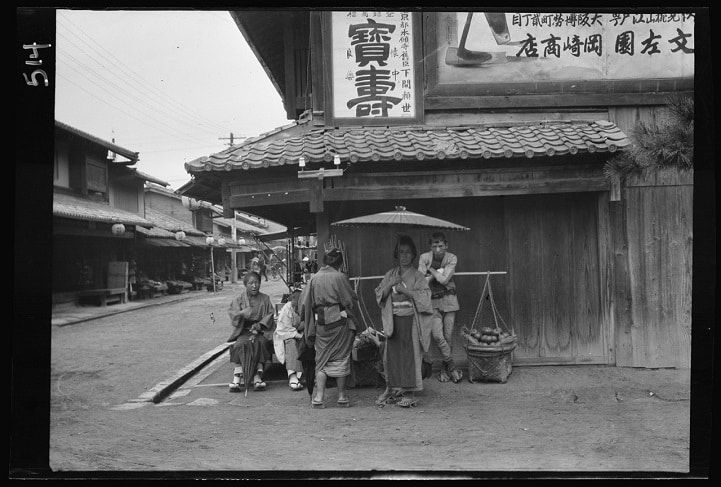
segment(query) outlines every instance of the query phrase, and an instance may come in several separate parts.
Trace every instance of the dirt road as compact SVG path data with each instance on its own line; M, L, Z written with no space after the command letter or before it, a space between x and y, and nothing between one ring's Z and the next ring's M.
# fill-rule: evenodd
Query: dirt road
M372 388L353 389L350 409L335 407L335 389L331 389L326 410L310 410L307 391L291 391L284 381L270 382L267 391L230 395L224 385L200 382L181 389L158 405L131 401L181 367L224 341L229 332L224 313L233 292L231 287L226 292L204 295L195 299L53 329L50 451L51 467L58 471L159 471L372 470L446 471L451 474L478 471L689 471L689 371L679 370L646 370L596 366L516 367L506 384L441 383L428 378L418 407L410 409L388 406L379 410L372 404L380 390ZM229 366L221 360L217 374L229 377ZM218 320L214 325L209 318L211 311Z

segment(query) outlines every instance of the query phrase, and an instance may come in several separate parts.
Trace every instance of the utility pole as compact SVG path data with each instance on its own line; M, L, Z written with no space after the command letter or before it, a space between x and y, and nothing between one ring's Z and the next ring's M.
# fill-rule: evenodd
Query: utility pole
M227 137L221 137L217 139L220 140L229 140L228 146L231 147L234 145L234 141L236 137L234 137L234 133L230 132L230 136L226 138ZM242 140L248 138L243 136L238 136L237 139Z

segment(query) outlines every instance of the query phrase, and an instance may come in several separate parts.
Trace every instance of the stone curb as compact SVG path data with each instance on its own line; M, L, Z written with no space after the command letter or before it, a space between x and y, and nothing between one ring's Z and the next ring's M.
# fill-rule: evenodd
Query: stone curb
M191 376L211 361L223 353L230 347L231 343L224 343L211 350L176 372L175 375L158 383L154 387L140 395L138 398L130 400L129 402L149 402L158 403L173 392L176 388L187 380Z
M111 316L123 313L146 308L153 306L157 306L172 303L181 302L186 300L195 298L196 296L191 295L171 300L156 302L151 302L140 304L137 306L129 307L125 309L114 310L91 316L75 319L71 319L66 322L53 324L53 326L61 327Z

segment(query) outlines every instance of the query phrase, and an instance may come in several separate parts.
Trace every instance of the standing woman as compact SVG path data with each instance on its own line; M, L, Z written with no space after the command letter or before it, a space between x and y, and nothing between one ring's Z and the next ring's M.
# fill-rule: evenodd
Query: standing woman
M383 331L387 338L383 359L386 376L386 389L375 402L380 406L393 402L402 407L411 407L416 405L415 392L422 391L422 356L429 346L431 319L433 312L431 301L431 291L425 277L413 264L417 254L417 249L412 239L406 235L400 235L393 254L399 264L387 272L379 286L375 289L377 302L381 308Z
M324 408L326 377L335 377L338 389L337 405L346 407L350 404L345 389L346 378L350 373L350 360L356 328L351 312L357 301L357 297L351 286L348 277L339 270L343 262L343 256L339 249L334 248L324 255L324 265L311 279L304 290L301 313L305 323L305 338L308 346L315 346L315 385L311 403L314 408Z
M274 311L269 296L259 291L260 285L260 274L250 270L243 278L244 284L239 294L232 302L228 311L234 330L227 342L234 342L230 347L230 361L235 364L233 382L229 384L229 392L241 392L244 381L252 377L254 390L265 390L266 384L262 379L264 365L272 360L273 347L272 342L264 335L272 336L274 324ZM243 370L243 364L246 364L247 370Z

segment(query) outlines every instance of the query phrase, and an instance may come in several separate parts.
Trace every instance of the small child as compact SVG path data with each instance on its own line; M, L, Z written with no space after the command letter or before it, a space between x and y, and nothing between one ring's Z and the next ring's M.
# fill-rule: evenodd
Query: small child
M288 300L281 309L278 315L277 324L276 328L273 334L273 341L275 354L279 362L285 364L288 375L289 383L289 387L293 390L302 390L304 386L299 382L302 375L302 365L298 358L297 340L302 339L303 335L297 330L301 322L298 313L298 303L300 294L300 290L295 290L291 294Z

